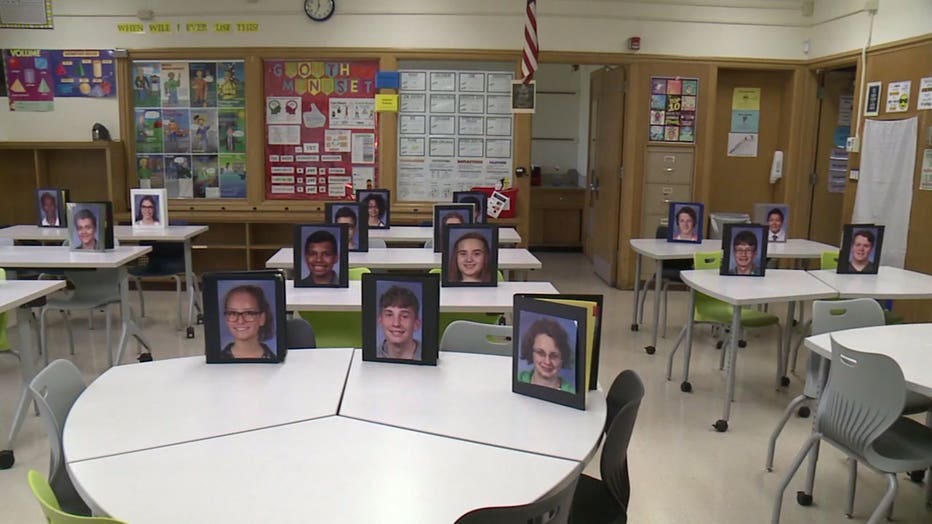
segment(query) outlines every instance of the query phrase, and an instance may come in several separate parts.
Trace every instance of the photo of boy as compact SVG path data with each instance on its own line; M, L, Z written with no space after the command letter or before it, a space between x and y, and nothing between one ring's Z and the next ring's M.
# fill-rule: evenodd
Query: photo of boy
M764 263L766 250L766 238L765 234L766 226L751 224L726 224L724 228L723 243L725 251L720 272L723 275L750 276L763 276L765 271Z
M378 300L376 340L379 341L376 354L377 358L408 360L422 360L420 309L421 305L422 285L416 282L403 282L381 281L377 287Z
M61 196L59 190L55 189L41 189L37 190L38 200L39 225L42 227L62 227L62 221L60 217L61 202L60 201Z
M347 249L351 252L364 252L368 251L368 229L365 222L360 222L359 217L364 214L362 206L358 203L354 202L348 203L327 203L325 207L325 212L329 223L336 224L345 224L347 229Z
M453 194L453 203L474 204L474 210L473 223L481 224L486 222L487 214L488 195L480 191L455 191Z
M668 220L669 224L668 231L668 241L675 242L682 242L699 243L702 241L703 233L702 229L704 221L704 207L702 203L686 202L671 202L670 204Z
M439 279L437 275L424 275L412 276L368 273L362 276L362 318L363 328L362 357L364 361L378 361L424 365L436 365L439 345Z
M842 244L839 256L838 273L857 274L876 274L879 269L882 245L884 226L863 224L849 224L844 226L844 232Z
M297 271L295 287L346 287L348 283L347 255L344 251L347 225L339 224L296 225L295 266Z
M766 236L768 242L785 242L787 238L787 231L789 223L789 206L782 204L759 203L754 205L754 217L756 223L765 224L767 227Z

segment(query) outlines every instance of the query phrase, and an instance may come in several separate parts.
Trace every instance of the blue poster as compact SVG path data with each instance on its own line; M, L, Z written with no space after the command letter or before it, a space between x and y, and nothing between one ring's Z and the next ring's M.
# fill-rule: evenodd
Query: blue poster
M759 133L759 110L733 110L732 113L731 132L736 133Z
M116 96L116 78L115 71L116 63L113 50L53 50L48 52L53 65L55 97L79 97L102 98Z

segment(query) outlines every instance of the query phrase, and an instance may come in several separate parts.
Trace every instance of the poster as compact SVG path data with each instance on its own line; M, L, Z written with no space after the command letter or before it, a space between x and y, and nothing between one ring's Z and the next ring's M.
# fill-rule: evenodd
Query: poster
M401 105L399 118L397 198L401 201L450 201L453 191L467 190L476 186L493 186L499 182L511 183L513 160L512 133L513 129L512 100L513 73L497 71L402 70Z
M4 51L3 57L5 61L7 89L10 111L18 111L45 112L54 110L54 84L49 51L34 49L9 49Z
M650 117L649 140L656 141L691 143L695 142L695 131L699 81L693 78L667 77L651 77Z
M932 190L932 149L925 149L923 152L923 157L921 167L921 173L919 189L922 190L928 191Z
M732 108L734 110L760 110L761 89L759 88L736 87L733 91Z
M732 112L731 131L739 133L757 133L759 130L759 110L733 110Z
M360 183L377 184L377 141L378 115L375 108L377 61L265 60L264 65L267 134L266 149L266 198L283 200L353 200ZM427 83L427 79L402 78L401 82Z
M843 144L840 146L836 146L830 153L828 174L827 189L828 193L844 193L846 188L847 181L848 163L849 155Z
M920 85L917 103L917 110L925 110L932 109L932 77L925 77L920 80Z
M902 81L898 82L892 82L887 85L886 108L886 112L890 113L895 112L906 112L909 108L911 81Z
M103 98L116 96L116 63L113 50L57 50L49 51L54 70L55 81L54 85L55 97L78 97Z
M5 66L4 51L0 48L0 97L4 97L7 96L7 88L5 70Z
M760 136L756 133L732 133L728 133L727 156L732 157L758 157L758 138Z
M870 82L867 84L864 115L867 116L878 116L879 114L880 103L882 88L882 82L876 81L878 82Z
M136 160L136 170L142 188L166 188L169 198L246 198L246 156L245 63L241 61L136 61L131 64Z

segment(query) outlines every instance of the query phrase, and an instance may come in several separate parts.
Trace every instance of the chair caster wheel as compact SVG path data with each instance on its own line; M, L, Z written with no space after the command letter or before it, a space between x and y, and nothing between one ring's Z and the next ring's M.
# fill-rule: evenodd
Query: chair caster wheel
M908 473L909 478L912 482L917 483L922 483L925 476L925 470L915 470L917 471L912 471Z
M797 491L797 496L796 496L798 504L802 506L810 506L813 501L813 496L802 491Z
M652 355L655 354L656 350L657 349L653 346L647 346L646 345L645 350L648 355Z
M2 450L0 453L0 470L10 469L15 463L15 458L13 450Z
M692 391L692 387L690 382L689 381L685 381L681 383L680 387L681 391L685 393L689 393Z
M744 348L747 346L747 342L744 340L739 340L738 343L738 347L740 348Z
M801 418L807 418L810 416L811 412L810 408L807 406L802 406L797 410L797 415Z
M790 378L786 376L782 376L780 379L780 383L782 387L788 387L790 384Z
M726 432L728 428L728 423L726 420L718 419L713 425L714 429L719 432Z
M724 342L722 341L717 341L716 344L716 349L722 349Z
M144 353L141 353L137 358L138 362L143 363L148 362L152 362L153 360L152 354L148 352Z
M635 332L639 331L639 325L636 323L630 325L630 327L631 331L635 331Z
M196 323L200 325L203 324L204 320L203 314L198 313L196 317Z
M195 338L195 334L194 329L193 327L188 327L186 330L186 338L191 339Z

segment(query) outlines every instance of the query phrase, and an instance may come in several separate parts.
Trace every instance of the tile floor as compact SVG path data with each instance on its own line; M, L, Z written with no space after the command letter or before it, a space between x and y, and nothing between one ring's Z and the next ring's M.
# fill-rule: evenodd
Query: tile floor
M649 329L630 332L632 293L611 288L594 276L585 258L580 254L540 253L544 269L530 275L535 280L550 280L562 292L604 293L605 304L600 380L606 386L620 370L630 368L638 371L647 388L629 451L632 492L629 520L633 523L755 523L768 522L775 490L786 467L808 433L809 421L793 417L779 440L774 473L764 471L767 438L787 402L801 391L801 376L795 376L789 388L778 392L774 387L774 331L751 334L748 347L739 354L737 389L728 433L717 433L710 426L720 415L725 376L718 369L718 353L706 328L698 329L691 372L692 394L680 393L677 362L673 382L665 381L665 363L675 337L686 316L686 292L670 292L668 337L659 341L657 354L649 357L642 349L649 341ZM0 472L0 523L36 523L44 521L26 483L26 470L33 468L48 472L48 443L40 419L29 416L15 444L17 462L13 469ZM782 522L842 523L847 474L845 459L828 446L823 446L816 482L815 505L805 508L796 505L794 492L803 484L802 471L787 489ZM149 292L148 317L141 322L158 359L203 354L202 328L198 328L197 338L189 341L172 327L175 305L173 292ZM77 353L73 358L89 382L106 369L103 320L98 314L96 330L88 331L83 321L75 322ZM932 513L923 502L922 488L901 475L894 519L902 523L932 523ZM20 382L16 359L0 356L0 431L6 436ZM886 486L881 477L862 467L859 473L855 520L865 521ZM67 356L67 341L62 323L54 313L49 336L53 358ZM598 475L598 456L586 471Z

